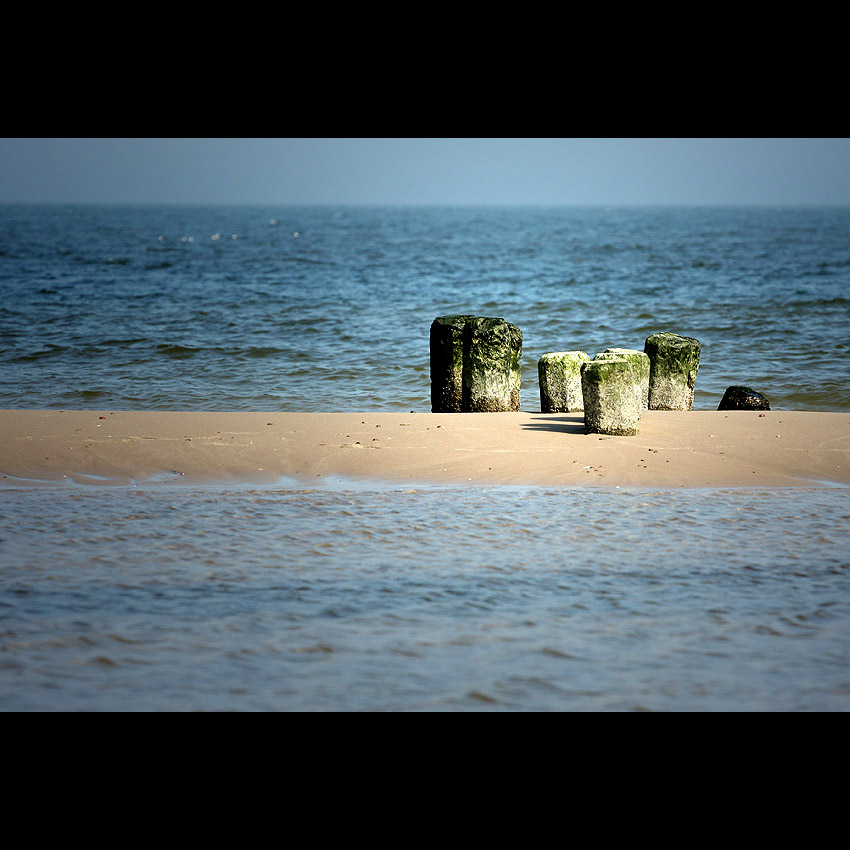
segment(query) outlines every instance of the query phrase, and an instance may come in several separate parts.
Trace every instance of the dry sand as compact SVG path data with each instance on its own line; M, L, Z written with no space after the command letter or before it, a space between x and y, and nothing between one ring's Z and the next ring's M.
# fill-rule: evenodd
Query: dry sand
M608 437L584 433L583 414L499 413L384 413L161 412L0 410L0 487L18 487L60 482L125 485L147 481L224 482L239 480L272 483L284 475L314 484L331 477L413 483L431 482L622 487L778 487L850 484L850 413L786 411L691 411L685 412L645 411L636 437Z

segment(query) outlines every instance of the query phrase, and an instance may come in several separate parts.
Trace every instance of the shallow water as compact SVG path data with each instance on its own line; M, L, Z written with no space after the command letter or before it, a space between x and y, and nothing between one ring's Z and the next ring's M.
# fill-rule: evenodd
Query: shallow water
M0 492L0 711L112 710L371 711L846 711L850 706L850 505L847 488L796 490L668 490L437 486L406 488L337 482L332 486L99 488L86 485Z
M536 361L547 352L580 349L591 354L616 346L642 349L647 335L663 329L698 338L703 346L695 399L697 409L715 409L728 385L745 384L765 394L779 409L850 410L850 237L850 209L690 208L566 208L100 207L0 206L0 407L124 409L287 410L430 410L429 327L435 317L456 312L503 317L523 329L522 410L540 411Z

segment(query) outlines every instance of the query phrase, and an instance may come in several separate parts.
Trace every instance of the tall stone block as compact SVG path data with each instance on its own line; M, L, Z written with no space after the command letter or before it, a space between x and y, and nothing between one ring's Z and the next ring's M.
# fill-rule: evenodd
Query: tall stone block
M640 406L644 410L648 409L650 366L650 361L647 354L636 350L621 348L606 348L604 352L596 354L593 360L623 358L631 362L636 372L640 397Z
M648 408L655 410L692 410L695 382L698 370L701 346L700 342L693 338L681 336L673 333L661 332L649 336L646 340L644 350L650 361Z
M522 333L520 329L500 318L479 317L468 315L450 315L436 318L431 326L430 340L432 412L492 412L517 411L520 407Z
M594 360L581 365L581 378L585 419L585 433L599 433L608 435L627 436L637 435L641 414L639 381L633 364L624 358Z
M542 413L563 413L583 410L583 401L580 370L581 364L590 361L589 355L582 351L549 352L538 360L538 378Z

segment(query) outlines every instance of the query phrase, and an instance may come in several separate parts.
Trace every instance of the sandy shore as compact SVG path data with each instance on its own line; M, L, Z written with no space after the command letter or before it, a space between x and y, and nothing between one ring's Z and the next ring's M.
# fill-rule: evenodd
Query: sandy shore
M122 485L156 481L207 482L246 480L271 483L285 476L316 484L322 478L380 479L386 482L528 484L551 486L776 487L850 484L850 413L769 411L762 415L748 411L645 411L637 437L606 437L584 434L583 414L499 413L488 414L376 413L161 412L0 410L0 488L63 482Z

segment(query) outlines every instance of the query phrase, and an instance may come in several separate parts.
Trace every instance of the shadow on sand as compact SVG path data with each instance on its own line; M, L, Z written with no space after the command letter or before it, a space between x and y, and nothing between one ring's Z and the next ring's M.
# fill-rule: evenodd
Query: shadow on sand
M585 434L585 429L584 414L574 415L541 414L537 421L541 424L526 424L521 427L527 430L534 430L558 432L562 433Z

